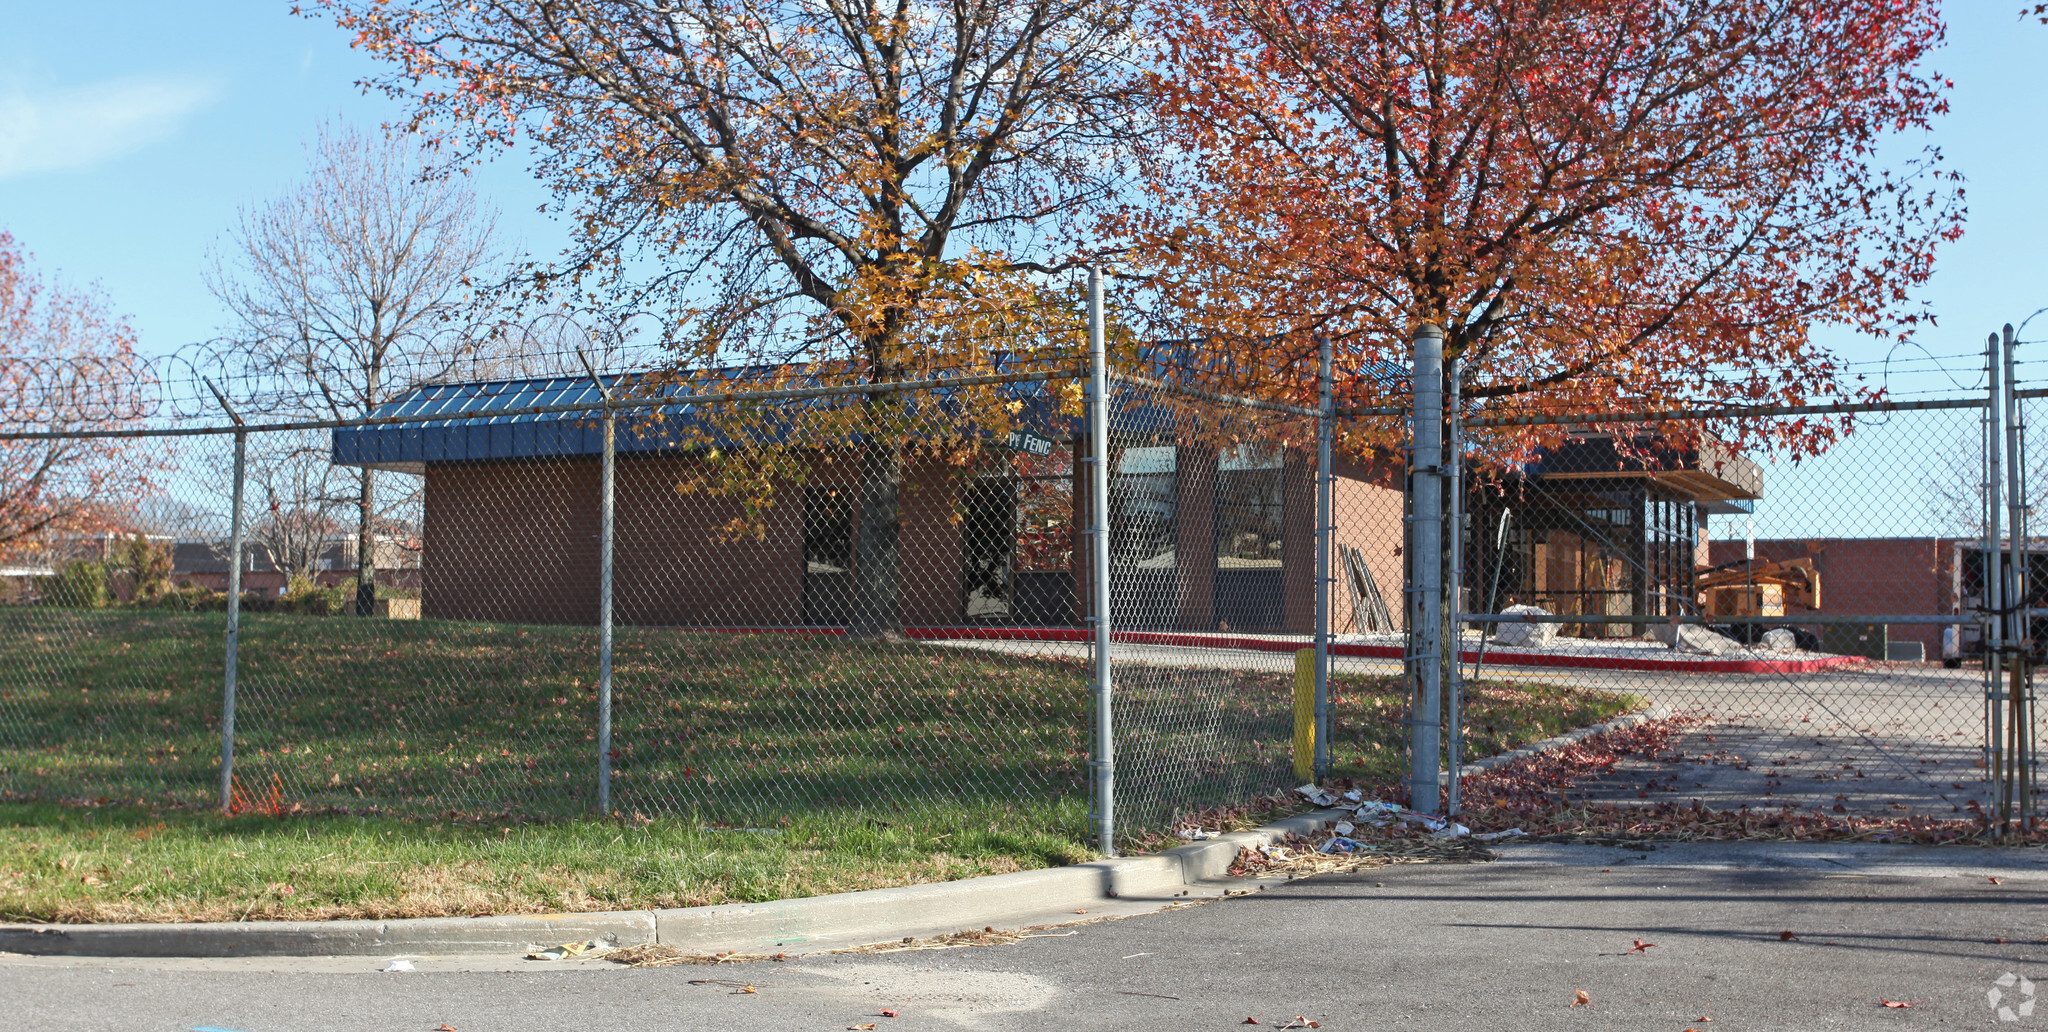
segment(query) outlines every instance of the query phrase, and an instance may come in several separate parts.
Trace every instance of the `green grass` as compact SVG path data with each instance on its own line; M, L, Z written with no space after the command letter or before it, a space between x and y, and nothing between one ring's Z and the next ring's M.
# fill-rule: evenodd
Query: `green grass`
M800 635L734 635L623 628L615 643L613 809L623 814L684 814L713 823L745 823L761 816L830 808L1048 802L1069 797L1083 784L1087 729L1087 669L1082 665L920 645L888 645ZM590 628L257 615L243 619L237 710L237 782L250 805L439 814L570 817L593 810L596 757L596 635ZM218 614L30 609L0 611L0 793L99 802L204 806L217 797L223 618Z
M716 831L672 819L642 824L599 819L523 824L425 822L329 815L282 818L15 803L0 805L0 920L76 922L420 917L671 907L773 899L951 879L1079 862L1092 855L1069 838L1024 824L879 821L844 815L798 815L773 829Z
M839 638L619 629L616 647L612 818L594 818L596 633L591 628L255 615L243 619L236 740L241 816L205 812L217 801L223 614L0 608L0 800L0 877L0 917L46 920L187 920L227 917L377 917L687 905L805 895L1068 863L1089 856L1086 782L1089 721L1088 665L932 645L864 643ZM1119 824L1136 832L1191 808L1251 798L1291 777L1291 677L1249 671L1118 668ZM1541 683L1486 682L1468 692L1469 755L1484 756L1626 711L1635 699ZM1338 677L1334 688L1337 774L1391 782L1403 767L1405 697L1397 677Z

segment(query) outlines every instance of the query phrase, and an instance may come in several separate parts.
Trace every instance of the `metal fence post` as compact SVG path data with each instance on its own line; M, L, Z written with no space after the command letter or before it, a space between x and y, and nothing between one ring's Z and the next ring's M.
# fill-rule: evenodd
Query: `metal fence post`
M1408 609L1408 661L1413 692L1411 720L1410 807L1435 813L1439 802L1440 783L1442 582L1441 578L1443 407L1443 337L1440 328L1425 322L1413 337L1413 411L1411 441L1412 508L1410 530Z
M2008 564L2006 606L2012 610L2008 640L2022 645L2012 654L2006 689L2008 718L2005 766L2000 772L2002 804L1999 812L2000 824L2011 830L2016 816L2023 826L2030 801L2024 793L2028 714L2025 702L2031 683L2031 649L2024 644L2032 641L2029 601L2031 595L2026 536L2028 532L2019 409L2015 371L2016 330L2009 322L2003 326L2001 343L2007 479L2008 531Z
M2003 537L2000 512L2003 481L2001 454L2003 442L2002 365L1999 334L1990 334L1987 345L1988 393L1986 420L1987 477L1985 486L1986 528L1982 581L1986 615L1985 646L1986 766L1993 785L1993 810L2002 809L2004 752L2002 659L2007 621L2003 613L2006 603L2004 588L2007 574L2003 560Z
M1317 525L1315 541L1315 622L1314 773L1318 781L1328 776L1331 768L1330 717L1330 636L1332 593L1333 484L1332 447L1334 413L1333 386L1333 340L1325 333L1319 343L1319 396L1317 422Z
M1465 521L1462 465L1461 394L1461 368L1453 365L1449 377L1447 449L1448 510L1445 524L1449 537L1446 545L1450 575L1446 590L1447 641L1444 647L1447 660L1443 665L1447 672L1445 718L1448 722L1448 753L1445 765L1448 772L1445 809L1446 817L1455 817L1460 811L1460 767L1462 760L1462 626L1457 615L1466 611L1463 594Z
M597 732L597 808L600 813L609 813L611 809L613 636L613 568L615 453L615 416L612 393L597 373L586 355L579 351L579 356L603 399L599 612L599 657Z
M234 450L231 510L230 560L224 654L224 672L221 720L220 806L223 811L232 811L234 792L234 749L239 640L239 616L244 530L244 492L247 432L239 429L234 433ZM208 379L207 386L238 428L245 424L216 386Z
M1110 603L1108 378L1106 368L1102 273L1098 268L1090 267L1088 279L1088 371L1086 423L1089 439L1089 468L1090 618L1094 623L1094 755L1092 759L1098 851L1106 855L1115 855L1114 741Z

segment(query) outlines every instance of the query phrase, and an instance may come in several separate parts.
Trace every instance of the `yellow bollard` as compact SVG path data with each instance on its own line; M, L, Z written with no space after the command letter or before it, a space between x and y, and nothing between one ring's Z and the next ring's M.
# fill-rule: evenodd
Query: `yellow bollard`
M1301 649L1295 653L1293 754L1295 778L1312 780L1315 751L1316 722L1315 717L1315 649Z

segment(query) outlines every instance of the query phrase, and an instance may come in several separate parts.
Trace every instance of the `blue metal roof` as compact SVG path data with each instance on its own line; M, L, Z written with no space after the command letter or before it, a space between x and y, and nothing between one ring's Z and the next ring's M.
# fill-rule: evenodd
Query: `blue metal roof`
M420 472L425 463L601 455L603 395L587 376L521 379L423 386L371 411L372 418L446 416L396 425L344 428L333 431L332 451L334 463ZM736 443L717 426L700 423L697 403L680 402L619 409L614 451L621 454L649 453L700 447L708 441L729 448ZM1056 416L1044 384L1028 382L1003 386L1027 407L1016 418L1021 428L1062 436L1073 431L1072 421ZM557 405L589 405L586 410L555 413L495 415L510 410ZM791 420L786 419L760 427L763 435L778 440ZM661 389L665 395L689 395L702 389L694 385L666 384ZM828 405L838 399L786 403L792 417L806 405ZM942 389L923 394L946 405L954 391ZM750 385L732 381L731 386L744 390Z
M336 464L421 472L426 463L601 455L603 394L586 375L427 385L373 410L372 418L435 417L397 425L348 428L333 430L332 455ZM734 443L716 428L697 421L697 404L681 402L620 410L615 449L620 454L651 453L701 446L707 439L727 448ZM1114 433L1141 436L1173 433L1176 418L1170 408L1148 403L1145 389L1120 384L1113 390ZM1014 419L1020 428L1060 438L1077 431L1079 421L1058 415L1046 382L1004 384L1003 389L1026 406ZM1151 365L1160 372L1232 361L1230 357L1176 343L1151 348ZM1406 391L1409 370L1389 362L1370 362L1355 373L1388 390ZM718 385L736 390L764 387L761 368L732 368L711 373ZM543 406L589 406L579 411L501 416L493 413ZM706 385L669 382L659 388L665 395L684 396L702 392ZM615 380L636 398L644 398L647 387L630 374ZM920 395L948 406L954 391L943 388ZM834 399L789 404L792 415L807 404L829 405ZM779 440L782 430L771 424L765 434ZM816 385L814 378L775 387Z

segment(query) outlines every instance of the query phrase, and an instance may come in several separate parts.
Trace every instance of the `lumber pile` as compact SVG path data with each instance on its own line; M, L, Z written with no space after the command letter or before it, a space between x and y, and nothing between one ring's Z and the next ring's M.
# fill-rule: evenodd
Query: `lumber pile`
M1810 610L1820 610L1822 599L1820 576L1811 557L1777 561L1744 560L1699 570L1695 582L1704 615L1715 618L1728 618L1748 616L1783 616L1787 602Z

